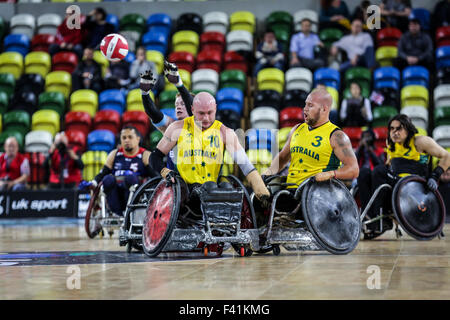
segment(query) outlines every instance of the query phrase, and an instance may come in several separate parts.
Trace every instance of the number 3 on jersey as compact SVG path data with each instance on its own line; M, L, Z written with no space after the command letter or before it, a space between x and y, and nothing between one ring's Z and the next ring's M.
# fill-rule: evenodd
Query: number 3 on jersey
M319 147L321 144L321 142L323 138L321 136L317 136L315 137L316 141L315 143L311 143L311 145L315 147Z

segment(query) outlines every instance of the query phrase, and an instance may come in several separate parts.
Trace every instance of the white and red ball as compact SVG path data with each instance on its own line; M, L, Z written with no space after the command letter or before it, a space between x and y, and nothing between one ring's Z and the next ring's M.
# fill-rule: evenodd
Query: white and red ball
M126 39L122 35L118 34L109 34L103 38L100 45L100 50L103 55L110 61L119 61L123 59L127 56L128 52L128 44Z

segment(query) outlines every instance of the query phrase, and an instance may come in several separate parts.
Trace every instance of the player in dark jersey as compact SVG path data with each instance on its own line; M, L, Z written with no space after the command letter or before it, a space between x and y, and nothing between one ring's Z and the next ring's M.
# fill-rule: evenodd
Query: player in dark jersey
M97 176L91 182L82 181L80 184L80 190L89 187L95 187L101 182L103 182L103 186L107 201L110 210L121 216L128 200L130 187L136 184L140 184L145 177L151 177L156 176L149 165L149 157L151 152L139 146L140 136L136 128L132 126L125 126L121 131L120 138L121 144L120 148L114 150L109 153L105 165Z

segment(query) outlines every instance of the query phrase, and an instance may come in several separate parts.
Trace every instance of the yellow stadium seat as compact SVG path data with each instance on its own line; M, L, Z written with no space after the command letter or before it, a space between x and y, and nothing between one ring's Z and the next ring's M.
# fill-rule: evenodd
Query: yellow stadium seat
M108 155L106 151L86 151L82 156L82 161L84 165L83 172L83 179L87 181L93 180L95 176L99 173L103 166L106 162L107 156Z
M401 88L401 107L414 106L422 106L428 108L429 97L429 93L427 88L423 86L417 85L409 85Z
M141 94L140 89L133 89L128 93L127 98L127 103L126 110L129 111L145 111L144 107L143 106L142 98ZM154 101L154 95L152 91L150 91L150 96L153 101Z
M287 140L289 134L292 128L293 127L284 127L278 131L278 142L279 150L281 150L284 146Z
M80 89L73 92L70 97L70 111L76 111L87 112L92 117L94 117L98 109L98 96L96 92L92 90L88 89Z
M327 85L326 89L331 96L332 96L333 102L331 109L332 110L338 110L339 98L339 93L335 88L328 86Z
M195 56L197 55L199 43L199 37L197 33L193 31L187 30L183 30L185 31L179 31L174 34L172 38L173 53L174 52L178 52L183 51L188 52Z
M154 62L156 66L157 70L158 73L161 74L163 73L164 61L164 57L161 52L154 50L150 50L146 51L146 56L147 60Z
M106 75L107 69L109 66L109 62L106 57L104 57L102 53L98 50L96 51L94 51L93 58L101 67L102 71L102 77L104 78Z
M393 65L393 61L397 56L398 52L397 47L391 46L385 46L377 48L375 56L376 56L376 60L380 65L382 67L387 66L391 66Z
M179 69L179 73L185 87L189 90L190 90L191 84L191 75L189 72L189 71L183 69ZM167 77L165 77L165 86L164 90L167 91L177 91L177 89L173 83L168 82Z
M270 167L272 160L272 155L270 151L266 149L250 149L247 151L247 155L250 161L261 175L268 167Z
M51 59L50 55L46 52L38 51L28 53L25 58L25 73L30 74L40 74L43 78L50 72L51 68Z
M60 129L60 115L54 110L44 109L36 112L32 115L32 129L33 131L37 130L41 130L49 132L54 136Z
M427 132L424 128L418 127L415 128L418 130L418 134L425 136L429 135L428 134Z
M45 79L45 91L50 92L62 92L66 100L69 96L71 91L72 82L71 81L71 74L65 71L55 71L48 73Z
M221 175L227 176L228 175L234 175L234 162L230 154L226 151L225 150L224 157L224 162L222 166L221 173Z
M276 68L265 68L258 72L257 76L258 90L275 90L281 94L283 93L284 85L284 73L280 70Z
M0 55L0 73L9 73L13 74L15 79L19 79L23 71L23 58L21 54L17 52L5 52L1 54Z
M249 32L253 34L255 31L256 20L254 15L252 12L246 11L237 11L230 15L230 29L231 31L238 30L244 30Z

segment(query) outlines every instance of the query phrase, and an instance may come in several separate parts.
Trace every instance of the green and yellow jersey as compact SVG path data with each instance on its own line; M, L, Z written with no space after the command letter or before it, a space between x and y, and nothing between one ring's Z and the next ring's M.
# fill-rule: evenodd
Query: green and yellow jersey
M410 174L417 174L425 177L427 170L427 166L429 159L429 155L425 153L418 152L415 146L415 138L421 135L417 134L411 138L407 148L403 144L395 143L394 151L391 151L389 147L387 149L387 154L391 161L391 165L393 172L401 177L406 176Z

